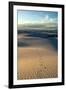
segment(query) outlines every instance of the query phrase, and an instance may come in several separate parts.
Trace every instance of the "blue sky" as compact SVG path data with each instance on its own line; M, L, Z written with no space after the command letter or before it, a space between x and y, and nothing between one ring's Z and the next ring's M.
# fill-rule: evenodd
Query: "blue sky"
M18 10L17 13L18 25L24 25L33 24L31 25L36 24L34 25L39 24L47 24L47 25L51 23L53 26L55 24L56 25L58 21L58 13L57 12L45 11L39 11L25 10Z

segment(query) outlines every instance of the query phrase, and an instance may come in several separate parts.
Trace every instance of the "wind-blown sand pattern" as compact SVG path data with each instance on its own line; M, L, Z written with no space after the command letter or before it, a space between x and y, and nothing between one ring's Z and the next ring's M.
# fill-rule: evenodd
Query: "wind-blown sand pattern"
M22 43L23 46L21 46L21 43L19 47L18 45L17 52L17 78L18 80L27 79L33 79L48 78L56 78L58 75L58 69L57 71L58 67L58 57L57 52L50 42L50 40L46 38L34 37L28 36L27 38L27 34L19 34L18 37L18 41Z

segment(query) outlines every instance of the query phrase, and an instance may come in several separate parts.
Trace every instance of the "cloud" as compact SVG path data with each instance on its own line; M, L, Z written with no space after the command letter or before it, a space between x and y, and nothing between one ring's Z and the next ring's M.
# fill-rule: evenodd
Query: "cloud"
M25 20L22 19L21 21L21 25L18 25L18 27L23 28L44 28L49 29L51 29L49 28L54 29L52 28L57 29L58 23L58 21L56 17L55 18L51 17L48 16L50 15L45 15L43 19L43 17L39 20L27 20L23 19Z
M47 14L41 21L41 23L45 23L43 24L50 23L57 23L57 18L50 18Z

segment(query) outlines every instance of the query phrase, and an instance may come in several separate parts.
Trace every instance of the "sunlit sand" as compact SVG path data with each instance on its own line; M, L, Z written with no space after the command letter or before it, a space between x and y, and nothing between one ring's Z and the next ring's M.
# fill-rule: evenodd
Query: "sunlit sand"
M57 57L58 59L57 53L52 47L49 43L46 45L43 46L45 47L32 47L34 46L30 47L18 47L17 52L18 50L17 63L17 78L18 80L27 79L33 79L48 78L56 78L58 73L57 74L58 70L57 72L58 62Z

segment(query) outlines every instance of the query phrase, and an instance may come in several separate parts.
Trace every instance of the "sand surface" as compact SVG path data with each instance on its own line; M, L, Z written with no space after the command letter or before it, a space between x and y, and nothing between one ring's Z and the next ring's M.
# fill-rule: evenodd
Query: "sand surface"
M48 78L53 78L57 77L58 72L57 69L58 65L58 61L57 57L58 59L57 53L52 47L49 43L49 45L47 44L45 45L43 46L45 47L32 47L34 46L28 47L18 47L17 50L18 51L17 56L18 54L17 59L17 78L18 80L27 79L33 79Z

